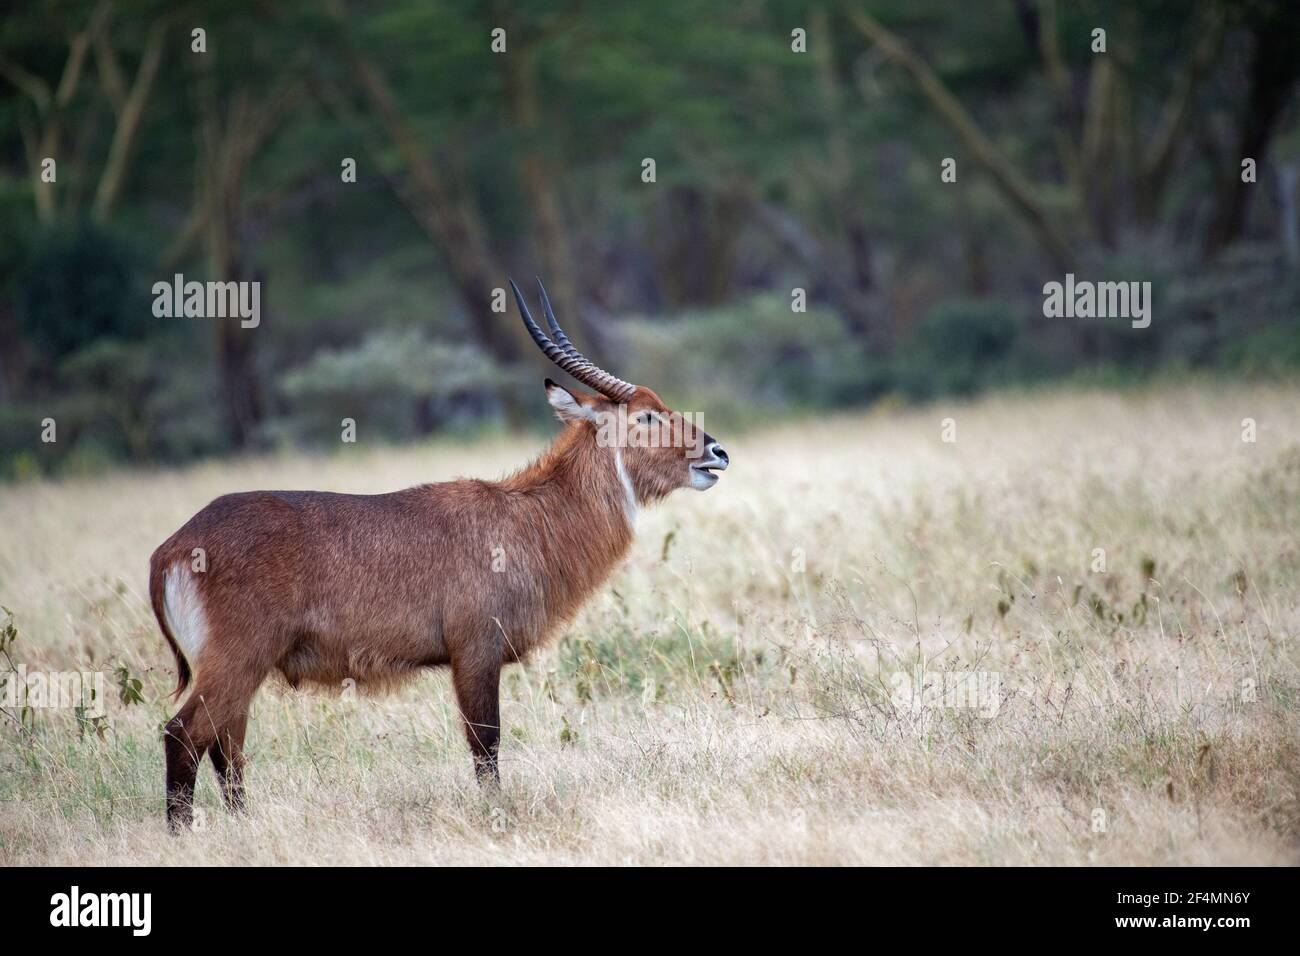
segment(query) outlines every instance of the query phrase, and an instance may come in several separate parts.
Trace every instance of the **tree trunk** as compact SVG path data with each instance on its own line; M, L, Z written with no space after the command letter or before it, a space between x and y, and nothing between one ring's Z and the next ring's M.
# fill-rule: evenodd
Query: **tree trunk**
M244 281L241 241L243 168L239 156L241 150L234 140L240 135L238 106L232 106L224 132L219 132L216 115L206 116L209 159L206 165L207 227L205 235L208 279L214 281ZM215 323L218 376L228 438L235 448L247 448L253 443L263 416L261 389L255 361L254 337L263 327L243 328L238 317L208 318Z
M108 219L120 195L125 182L130 157L162 55L165 25L159 20L150 29L144 53L129 93L123 102L111 143L105 168L100 178L91 213L96 220L102 222Z
M206 246L207 271L209 281L246 281L244 254L242 243L244 222L243 191L244 176L252 160L299 98L301 90L296 81L289 81L268 96L239 89L229 94L219 107L213 75L205 72L198 78L197 97L200 118L199 205L202 211L195 221ZM255 359L255 337L264 326L245 328L237 317L209 317L215 323L217 368L228 435L235 448L246 448L257 439L257 430L264 417L263 395ZM260 299L261 311L265 312L265 296Z
M822 276L827 279L836 305L850 334L867 343L876 354L893 347L894 331L876 301L875 267L872 236L855 187L855 169L859 168L847 135L841 86L834 57L835 40L827 13L819 6L813 10L810 19L810 35L828 149L828 159L824 173L829 186L832 206L828 217L834 228L836 245L844 245L847 254L826 256L820 263Z
M658 280L666 301L674 308L694 305L713 306L725 300L731 285L740 220L748 204L739 194L726 192L714 193L697 186L680 185L667 188L659 210L660 223L655 227Z
M1300 207L1297 198L1297 186L1300 181L1300 161L1293 161L1280 166L1278 172L1279 212L1279 232L1286 259L1292 270L1300 270Z
M1217 5L1210 5L1205 8L1201 37L1166 104L1149 152L1143 157L1137 180L1137 211L1139 223L1148 228L1155 223L1177 154L1189 128L1194 95L1220 50L1224 33L1224 11Z
M1213 258L1243 233L1250 192L1255 186L1242 181L1240 162L1246 158L1253 158L1259 167L1263 165L1276 124L1300 73L1300 59L1295 50L1295 37L1300 31L1300 9L1292 3L1279 3L1270 7L1271 15L1255 23L1252 30L1255 45L1246 113L1240 129L1236 148L1232 155L1238 165L1223 172L1218 201L1208 229L1203 251L1206 261Z
M1060 48L1056 0L1016 0L1016 12L1024 32L1039 54L1054 101L1055 140L1059 162L1072 194L1078 199L1080 208L1084 206L1083 172L1080 168L1078 142L1083 123L1083 112L1075 94L1073 82Z

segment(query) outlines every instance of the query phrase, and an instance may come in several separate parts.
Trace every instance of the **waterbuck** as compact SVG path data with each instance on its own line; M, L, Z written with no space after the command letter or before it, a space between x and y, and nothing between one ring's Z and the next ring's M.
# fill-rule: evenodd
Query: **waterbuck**
M383 495L358 495L303 491L260 491L221 496L202 509L154 552L149 566L152 609L177 661L177 698L193 680L192 693L165 729L167 823L174 831L190 824L197 769L205 753L210 755L228 808L243 807L243 746L251 698L270 673L277 672L291 685L389 687L430 667L449 666L477 778L483 784L498 783L499 671L548 640L610 574L631 545L638 509L680 488L709 489L730 461L722 447L687 417L668 409L652 390L620 380L592 364L568 342L538 281L549 336L534 322L517 287L511 282L525 327L545 355L595 394L545 381L546 395L565 428L537 460L502 481L469 479L422 485Z

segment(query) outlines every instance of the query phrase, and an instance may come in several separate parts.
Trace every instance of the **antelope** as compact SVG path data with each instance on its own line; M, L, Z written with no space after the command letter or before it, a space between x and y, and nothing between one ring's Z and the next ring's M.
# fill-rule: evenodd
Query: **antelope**
M149 591L153 612L176 660L176 700L193 683L189 697L165 727L166 820L173 833L190 825L198 766L210 755L226 807L236 812L244 808L244 745L250 702L267 677L276 673L290 686L390 688L430 668L449 667L476 778L484 788L498 785L500 670L546 643L615 569L632 544L638 511L679 488L710 489L730 463L726 451L688 417L667 408L655 391L621 380L588 361L562 332L539 278L538 287L549 335L534 321L516 284L510 282L526 330L549 360L593 392L569 389L546 378L546 397L564 427L538 459L501 481L462 479L369 496L305 491L257 491L220 496L197 513L151 555ZM655 440L671 431L673 441Z

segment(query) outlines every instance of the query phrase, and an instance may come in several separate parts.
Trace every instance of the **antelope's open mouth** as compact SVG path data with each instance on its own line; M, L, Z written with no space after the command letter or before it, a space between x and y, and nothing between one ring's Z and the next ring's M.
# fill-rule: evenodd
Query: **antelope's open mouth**
M701 490L708 488L717 483L720 477L718 473L727 468L728 461L718 458L710 457L690 465L692 487Z

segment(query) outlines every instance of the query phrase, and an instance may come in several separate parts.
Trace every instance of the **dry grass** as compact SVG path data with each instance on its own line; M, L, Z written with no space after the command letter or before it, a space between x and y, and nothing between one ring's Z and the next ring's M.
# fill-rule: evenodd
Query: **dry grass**
M163 835L161 723L169 716L170 658L142 599L148 552L191 513L218 493L263 486L379 491L460 474L500 474L534 449L506 442L370 452L324 460L295 457L0 489L0 595L22 633L12 653L29 668L128 670L143 677L145 703L127 708L113 697L102 740L65 711L37 711L31 736L0 715L0 862L21 864L328 863L652 863L1119 864L1296 863L1300 839L1297 634L1300 630L1300 389L1195 385L1128 397L1076 392L839 419L726 438L735 464L715 491L682 494L645 516L632 558L554 646L504 682L503 792L484 796L474 785L444 676L430 676L392 697L349 701L266 688L258 697L251 731L250 817L226 818L207 769L198 792L208 827L172 840ZM992 717L970 709L896 707L892 680L920 663L925 672L977 670L1000 676L1000 706ZM939 441L943 417L957 420L957 444ZM1242 418L1259 422L1258 443L1241 442ZM1091 572L1092 549L1105 548L1108 573Z

